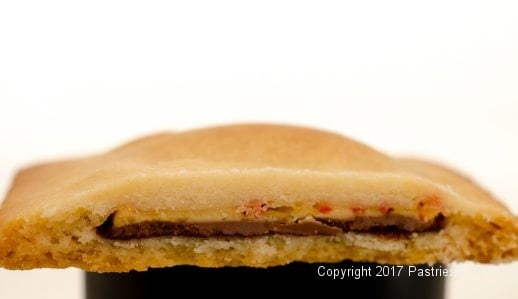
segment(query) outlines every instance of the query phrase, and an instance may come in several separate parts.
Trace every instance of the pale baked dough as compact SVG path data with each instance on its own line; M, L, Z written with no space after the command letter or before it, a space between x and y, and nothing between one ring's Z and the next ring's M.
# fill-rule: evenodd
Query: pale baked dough
M259 267L285 264L293 261L328 262L345 260L403 264L447 262L469 260L491 263L510 261L518 257L518 220L500 202L469 179L438 165L416 160L395 159L340 135L301 127L269 125L234 125L174 133L163 133L139 139L103 154L80 159L38 165L21 171L16 177L0 210L0 266L12 269L28 269L40 267L77 267L90 271L126 271L185 264L213 267L241 265ZM161 237L127 240L109 240L98 235L95 230L116 210L115 223L121 225L155 220L172 221L214 221L264 219L268 220L283 217L327 217L346 220L358 213L376 216L388 208L395 214L427 219L439 213L445 216L445 227L439 231L416 233L396 237L379 233L347 232L334 236L307 236L273 235L254 237Z

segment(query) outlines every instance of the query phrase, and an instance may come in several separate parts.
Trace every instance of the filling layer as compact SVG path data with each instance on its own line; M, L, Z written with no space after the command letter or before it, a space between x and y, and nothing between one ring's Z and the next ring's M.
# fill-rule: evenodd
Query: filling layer
M357 216L352 219L345 220L320 218L314 219L303 219L292 222L258 220L252 221L193 222L148 221L116 227L113 223L114 212L102 225L97 228L97 233L104 238L123 240L170 236L188 236L197 237L230 236L251 237L272 234L283 234L303 236L318 235L333 235L345 232L352 231L379 233L387 232L392 233L408 233L440 230L444 225L444 215L438 214L433 220L423 221L410 217L397 215L369 216Z

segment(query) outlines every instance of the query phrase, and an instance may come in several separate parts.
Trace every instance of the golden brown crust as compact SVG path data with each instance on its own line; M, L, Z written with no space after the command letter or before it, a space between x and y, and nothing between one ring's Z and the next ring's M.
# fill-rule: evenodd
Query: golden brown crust
M397 263L443 262L469 260L484 262L506 261L518 258L518 221L497 199L470 180L444 167L417 160L395 159L340 135L301 127L266 125L239 125L218 127L175 133L163 133L139 139L101 155L80 159L44 164L23 170L16 177L0 210L0 265L8 268L59 267L75 266L92 271L123 271L184 264L207 266L242 265L263 267L297 261L335 261L343 259ZM427 220L439 213L446 217L446 227L438 233L418 233L398 239L390 239L381 235L349 232L339 236L268 236L249 238L202 238L166 237L124 241L105 240L94 231L116 210L120 224L157 220L207 221L319 217L346 219L357 214L375 216L388 212Z

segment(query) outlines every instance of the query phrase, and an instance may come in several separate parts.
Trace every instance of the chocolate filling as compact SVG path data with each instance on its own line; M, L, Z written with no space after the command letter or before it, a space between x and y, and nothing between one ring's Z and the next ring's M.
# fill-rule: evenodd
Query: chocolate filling
M183 222L155 221L148 221L116 227L113 224L114 212L102 225L97 228L97 233L104 238L122 240L169 236L186 236L197 237L230 236L251 237L272 234L282 234L302 236L319 235L335 235L343 232L354 231L376 233L406 233L432 231L440 230L444 225L444 215L438 214L434 219L423 222L414 218L396 215L386 215L377 217L369 216L358 216L349 220L343 220L319 218L315 220L299 220L295 222L288 223L277 221L240 221L206 222L191 223Z

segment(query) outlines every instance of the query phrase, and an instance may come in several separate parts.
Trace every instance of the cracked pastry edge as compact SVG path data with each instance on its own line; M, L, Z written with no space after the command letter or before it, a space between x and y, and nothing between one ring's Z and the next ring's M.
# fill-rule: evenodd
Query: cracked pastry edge
M455 261L471 260L486 263L497 263L510 261L518 256L518 225L509 219L495 219L499 224L495 225L480 216L472 218L459 215L450 215L444 228L437 232L414 233L403 236L390 236L379 234L348 232L335 236L305 236L271 235L256 237L212 237L208 238L186 237L163 237L120 241L101 238L91 229L93 222L101 221L101 215L97 215L97 219L83 210L77 210L75 216L56 222L44 218L32 219L30 227L22 220L10 224L9 233L5 234L0 246L0 255L3 267L14 269L29 269L43 267L61 268L76 267L89 271L100 272L126 272L132 270L143 271L149 268L166 267L185 264L207 267L237 266L265 267L285 264L296 261L309 262L335 262L343 260L396 264L447 263ZM8 244L17 244L15 249ZM504 231L501 225L507 226Z
M95 228L105 221L106 217L123 202L127 205L128 199L118 202L111 199L105 202L98 200L85 200L100 195L94 192L87 194L84 200L78 202L84 204L50 211L39 209L34 213L13 219L0 219L0 266L14 269L28 269L42 267L75 267L98 272L122 272L132 270L144 270L150 267L164 267L182 264L188 264L208 267L231 266L243 266L262 267L285 264L294 261L317 262L332 262L346 259L381 263L404 264L445 262L469 260L492 263L510 261L518 257L518 220L499 205L489 205L464 201L459 194L424 179L410 178L410 182L424 194L435 192L448 204L441 211L446 213L448 223L440 233L418 233L407 239L391 239L378 235L350 232L337 236L318 236L302 237L273 235L249 238L217 238L167 237L125 241L113 241L100 238L95 234ZM385 177L393 188L393 183L402 180L402 175L377 175L368 179L372 182ZM403 190L397 197L407 197L408 188ZM320 177L313 172L311 177L315 179ZM324 175L319 178L326 181L329 177ZM112 185L107 194L115 192ZM305 181L308 177L301 175L300 180ZM378 191L376 195L381 196L383 192ZM253 176L247 179L255 181ZM272 179L271 173L266 176Z

